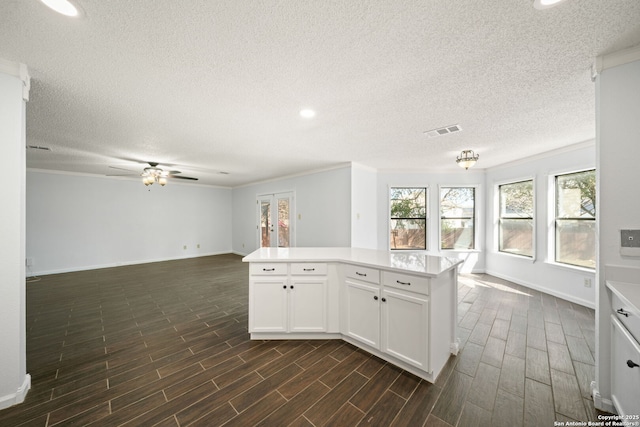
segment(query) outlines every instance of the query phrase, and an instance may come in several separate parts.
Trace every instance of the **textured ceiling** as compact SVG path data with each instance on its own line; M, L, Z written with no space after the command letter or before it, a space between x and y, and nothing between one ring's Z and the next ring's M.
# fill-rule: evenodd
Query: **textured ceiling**
M142 169L135 161L165 162L208 185L235 186L266 179L330 167L352 161L378 169L429 170L457 169L454 160L462 149L472 149L481 154L477 168L484 168L595 138L595 87L590 78L590 66L596 56L640 44L640 0L572 0L545 11L532 8L533 0L421 0L407 1L337 0L223 1L201 0L72 0L83 12L78 19L55 14L37 0L1 0L0 5L0 58L27 64L32 76L31 99L27 105L27 144L50 147L52 152L27 151L27 167L106 175L113 172L108 166ZM451 124L461 124L462 132L429 140L422 132ZM318 116L308 121L297 114L303 106L315 109Z

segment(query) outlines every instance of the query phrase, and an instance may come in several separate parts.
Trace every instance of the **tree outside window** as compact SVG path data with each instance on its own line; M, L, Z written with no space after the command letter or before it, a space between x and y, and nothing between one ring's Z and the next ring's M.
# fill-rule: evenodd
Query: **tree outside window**
M392 187L390 190L390 250L426 250L426 188L398 187Z
M441 230L441 249L475 249L475 187L441 187L440 192Z
M499 251L529 257L533 257L533 247L534 229L533 225L534 203L533 180L518 182L500 185L499 190L500 215L499 220Z
M596 178L595 169L581 172L555 176L556 186L555 255L556 262L589 268L595 268L596 228Z

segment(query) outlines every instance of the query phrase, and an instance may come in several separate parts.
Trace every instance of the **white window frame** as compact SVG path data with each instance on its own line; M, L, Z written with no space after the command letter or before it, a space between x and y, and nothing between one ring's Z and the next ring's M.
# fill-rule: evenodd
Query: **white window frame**
M494 252L503 255L516 257L523 260L535 261L537 257L537 199L537 182L535 176L527 176L523 177L506 180L494 182L494 230L494 243L493 248ZM516 254L516 253L501 251L500 248L500 225L501 213L500 186L519 183L527 181L532 181L533 187L533 215L532 220L533 224L532 239L532 256Z
M445 185L438 185L438 191L437 195L438 203L438 252L451 253L457 252L464 253L481 252L480 229L482 222L480 206L480 202L483 196L481 192L483 187L479 184L457 184ZM474 248L470 249L460 249L462 248L446 249L442 249L442 204L441 193L443 188L474 188L474 228L473 232Z
M557 262L556 257L556 176L567 175L589 171L594 171L597 178L597 170L595 166L590 166L578 169L550 171L548 177L548 192L547 215L548 219L547 228L547 256L546 263L557 267L571 270L584 272L593 274L596 269L572 264ZM595 220L597 225L597 211ZM597 255L597 246L596 253Z
M387 206L386 213L388 229L386 238L387 240L387 250L391 252L410 251L416 251L420 250L425 251L429 251L429 240L430 232L429 228L430 218L429 211L430 203L429 199L430 193L429 185L420 184L422 185L388 185L386 196L387 200ZM391 237L390 239L392 229L391 224L392 219L391 216L391 188L425 188L425 249L392 249L391 246Z

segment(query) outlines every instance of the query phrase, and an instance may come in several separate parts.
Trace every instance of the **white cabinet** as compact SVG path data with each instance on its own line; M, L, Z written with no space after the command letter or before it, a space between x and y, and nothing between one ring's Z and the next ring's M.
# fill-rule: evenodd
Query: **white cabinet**
M379 286L367 284L348 279L345 282L345 288L346 294L344 311L345 315L344 327L343 333L374 348L380 348L380 291Z
M297 264L275 263L273 264L251 264L250 273L249 327L249 333L268 333L325 332L327 328L327 289L326 264L311 264L303 263Z
M619 414L623 416L636 415L640 414L640 345L623 325L612 315L612 338L611 361L611 372L612 380L611 385L612 399Z
M457 354L457 341L455 331L457 316L457 260L418 254L399 254L350 248L290 248L285 251L266 249L259 250L244 260L250 263L249 330L252 339L342 339L378 357L428 381L434 382L452 354Z
M416 294L385 288L381 298L382 315L381 319L382 331L382 351L421 369L429 371L428 349L429 325L429 302L428 297Z
M290 281L289 292L289 305L288 309L289 317L289 332L323 332L327 330L327 309L326 305L327 297L327 279L322 277L316 278L292 278Z
M257 278L250 280L250 301L249 332L287 332L288 314L288 288L286 275L281 277Z
M345 266L344 296L345 306L343 310L343 334L394 358L428 372L429 368L429 280L415 276L386 272L382 272L383 284L379 284L381 275L381 271L353 266ZM404 291L410 289L415 292Z

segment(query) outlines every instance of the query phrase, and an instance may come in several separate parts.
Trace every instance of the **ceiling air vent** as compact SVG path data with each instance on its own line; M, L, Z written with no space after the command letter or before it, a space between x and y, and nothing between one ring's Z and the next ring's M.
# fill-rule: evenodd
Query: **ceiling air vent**
M422 132L430 138L449 134L458 132L462 130L460 126L456 124L457 125L450 125L440 128L430 130Z
M46 151L50 151L52 150L48 147L33 145L27 145L27 147L28 149Z

